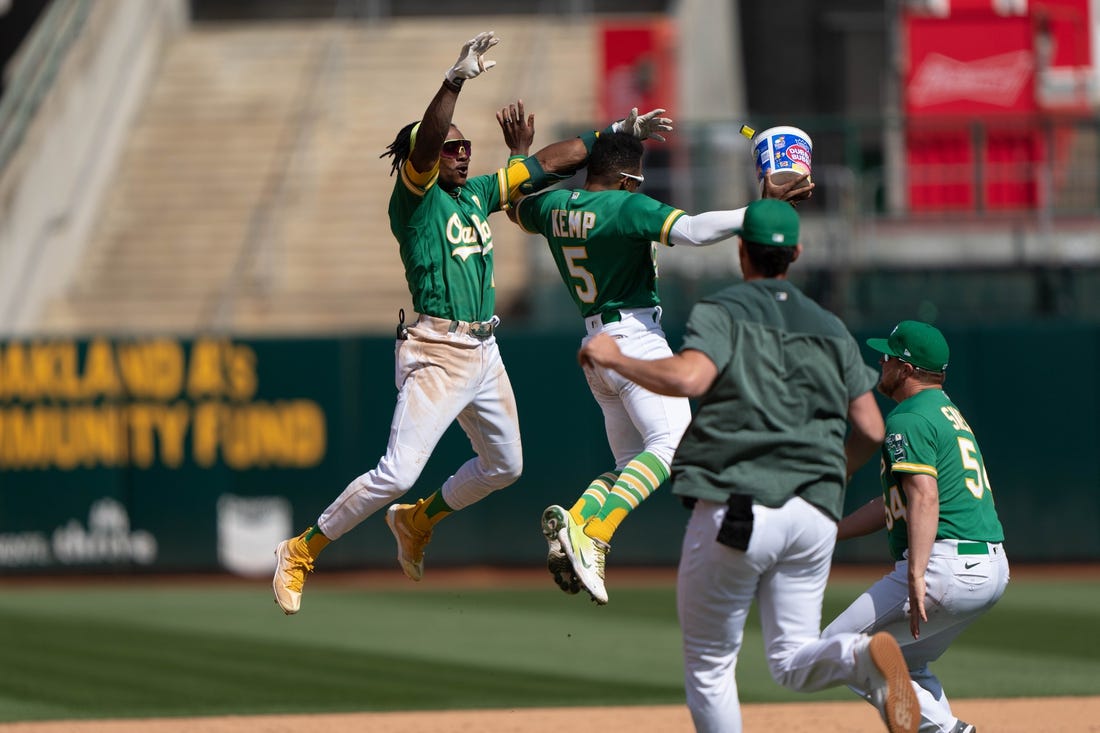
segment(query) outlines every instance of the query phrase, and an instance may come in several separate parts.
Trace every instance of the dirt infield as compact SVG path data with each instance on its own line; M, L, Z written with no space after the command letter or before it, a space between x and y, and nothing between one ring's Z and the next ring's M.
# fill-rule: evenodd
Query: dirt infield
M299 733L304 730L367 731L374 733L535 733L560 729L598 730L602 733L688 733L693 729L686 708L679 706L644 707L375 713L354 714L189 718L148 720L20 723L0 725L4 733ZM1100 733L1100 697L1081 698L1039 698L992 700L959 700L954 706L956 713L985 733ZM770 704L744 705L743 715L745 731L784 731L790 733L845 733L878 732L884 730L870 706L857 702Z

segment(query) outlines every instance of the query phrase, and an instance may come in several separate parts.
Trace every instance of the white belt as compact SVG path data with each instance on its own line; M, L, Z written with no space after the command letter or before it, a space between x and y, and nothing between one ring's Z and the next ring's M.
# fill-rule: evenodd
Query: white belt
M585 318L585 325L589 335L594 335L608 326L619 323L630 324L642 324L646 329L660 325L662 310L661 306L651 306L653 307L622 309L613 309Z

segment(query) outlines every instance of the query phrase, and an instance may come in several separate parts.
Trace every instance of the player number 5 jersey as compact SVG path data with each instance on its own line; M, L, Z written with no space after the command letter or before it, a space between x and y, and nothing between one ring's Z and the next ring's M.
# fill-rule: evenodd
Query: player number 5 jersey
M684 212L642 194L619 190L597 191L556 189L522 199L517 206L517 220L524 230L546 238L559 272L582 316L586 317L609 310L648 307L659 304L654 243L668 245L670 232L674 223Z

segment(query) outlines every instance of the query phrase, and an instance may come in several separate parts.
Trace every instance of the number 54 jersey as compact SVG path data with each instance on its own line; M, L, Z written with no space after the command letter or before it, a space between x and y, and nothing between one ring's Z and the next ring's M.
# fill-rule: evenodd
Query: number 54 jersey
M900 402L886 418L886 435L882 449L881 478L891 553L895 560L901 560L908 545L906 495L899 485L897 474L925 474L937 479L939 495L939 521L936 538L992 542L1003 542L1004 533L996 512L992 491L981 451L971 428L958 409L942 389L928 388Z

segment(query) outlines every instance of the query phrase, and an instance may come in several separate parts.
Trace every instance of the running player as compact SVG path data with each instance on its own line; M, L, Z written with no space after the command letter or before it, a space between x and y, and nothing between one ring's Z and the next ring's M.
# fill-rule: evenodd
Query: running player
M300 535L278 544L273 585L276 602L288 616L299 611L303 586L321 550L386 505L404 495L413 486L445 430L456 419L469 438L476 455L457 469L438 490L412 504L392 504L384 517L397 542L399 564L410 579L421 580L425 550L435 525L443 518L514 482L522 471L522 453L515 397L497 347L492 233L487 220L491 213L506 209L525 192L536 191L581 167L598 132L555 143L526 158L534 136L533 115L525 118L522 102L500 111L497 116L512 156L508 167L489 175L470 177L471 143L451 121L462 84L496 65L483 56L499 40L489 31L468 41L419 121L405 125L383 155L393 157L392 172L398 174L389 205L390 229L397 240L417 318L407 326L401 318L395 355L398 395L386 451L374 469L354 479L316 521Z
M861 361L858 344L842 323L787 281L788 266L800 256L798 215L789 203L764 198L749 205L744 213L739 254L744 279L694 305L680 353L653 361L630 357L611 334L597 333L581 348L580 361L614 371L653 392L699 399L697 412L676 450L672 466L674 492L693 507L685 533L677 578L677 606L683 638L686 701L698 732L739 733L742 726L735 673L747 615L756 600L769 670L778 684L805 693L842 684L863 686L885 703L887 728L893 733L915 733L919 709L898 643L888 634L851 633L820 640L821 607L843 503L846 476L873 456L883 437L883 421L872 392L876 374Z
M927 665L941 656L957 636L1003 596L1009 577L1009 567L1002 543L1004 538L982 454L970 425L942 389L950 350L941 332L929 323L903 320L886 339L869 339L866 344L882 354L879 392L899 403L886 419L886 437L881 452L881 483L883 494L841 520L838 527L838 539L867 535L886 527L891 555L896 562L894 571L872 586L822 632L824 637L855 631L888 631L901 644L921 707L921 731L928 733L974 733L974 726L954 717L941 684Z
M643 145L635 134L620 133L600 136L591 151L583 190L554 190L520 200L512 217L527 231L545 236L565 286L584 319L588 339L599 332L613 334L624 352L638 359L659 359L672 354L662 329L655 245L709 245L732 237L743 222L744 209L709 212L693 216L636 191L644 179L642 171ZM687 398L658 395L609 370L594 366L583 369L592 393L603 412L607 437L615 462L614 469L595 477L568 511L556 504L545 509L541 524L549 547L547 565L557 583L565 592L576 593L582 585L597 603L606 604L605 561L613 535L626 516L666 481L674 451L692 416ZM804 199L812 190L803 177L784 186L765 185L765 196Z

